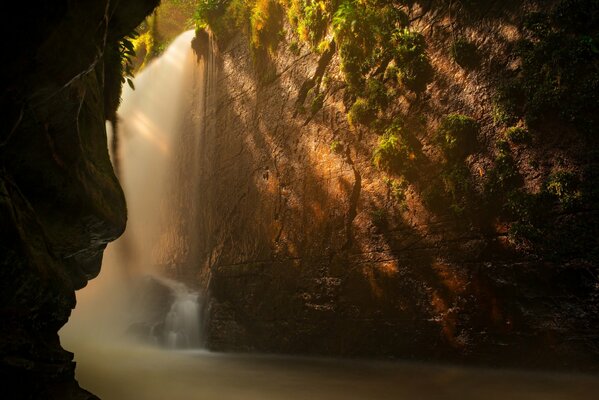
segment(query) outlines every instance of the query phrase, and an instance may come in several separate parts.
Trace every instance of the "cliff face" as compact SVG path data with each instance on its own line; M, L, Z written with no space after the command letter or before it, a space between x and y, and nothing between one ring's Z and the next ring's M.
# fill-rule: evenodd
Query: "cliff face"
M18 4L15 11L2 16L2 36L8 38L7 57L2 69L2 107L4 118L0 141L0 299L0 392L3 398L34 398L63 399L96 397L79 388L74 378L73 355L61 348L57 332L67 321L75 302L75 292L98 274L105 245L121 234L127 221L124 197L109 160L106 141L105 120L110 111L104 104L118 104L120 76L109 71L120 71L119 41L136 27L156 5L156 0L139 1L125 3L106 1L89 4L77 1L62 1L44 5Z
M203 276L209 291L207 344L211 349L478 361L535 366L597 366L598 357L598 268L596 256L597 203L587 196L573 208L562 207L560 200L547 194L555 171L565 170L589 183L596 160L591 150L596 140L582 135L573 124L550 114L540 123L529 122L530 142L504 141L508 126L524 123L498 118L504 75L518 80L527 71L515 47L530 35L524 28L528 16L541 9L533 2L491 2L484 12L467 14L464 9L414 5L410 10L411 29L423 33L434 77L420 94L397 86L386 109L378 113L380 121L400 115L411 164L398 173L398 168L381 168L372 157L386 130L375 123L349 125L347 114L357 97L348 90L334 43L319 55L298 42L288 25L286 37L271 58L251 53L247 37L239 36L220 46L215 129L204 138L201 207L202 267L186 272ZM462 113L476 120L476 133L469 143L459 143L464 156L455 162L438 144L446 115ZM529 217L508 211L510 192L548 201L527 209ZM474 67L456 61L449 53L459 36L475 48ZM534 240L516 230L522 225L533 226L545 241ZM529 216L542 207L545 230Z

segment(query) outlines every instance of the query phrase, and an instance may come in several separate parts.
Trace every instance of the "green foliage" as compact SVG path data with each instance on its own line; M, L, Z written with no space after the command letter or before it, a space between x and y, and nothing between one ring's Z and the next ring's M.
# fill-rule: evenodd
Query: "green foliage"
M433 70L425 51L426 49L426 43L423 35L405 28L403 29L394 31L391 36L391 42L393 46L394 59L399 70L398 78L407 88L416 92L420 92L424 90L433 77Z
M580 201L582 197L582 194L580 181L577 175L570 171L561 170L551 174L547 179L543 187L543 191L549 196L557 201L564 209L569 209L577 205Z
M454 164L446 166L441 175L444 190L450 199L449 207L457 216L462 215L466 208L467 200L470 193L471 181L471 177L470 172L467 167L461 164Z
M348 120L351 126L356 126L359 124L370 126L376 121L378 111L382 111L387 107L389 100L386 89L383 83L374 78L366 79L364 97L358 97L348 112Z
M569 171L560 170L548 176L540 192L535 194L527 193L521 190L515 190L509 193L505 208L512 221L509 228L508 235L511 242L519 249L533 253L547 259L561 260L573 257L587 259L596 261L599 254L599 250L596 239L599 229L596 219L588 218L588 214L572 212L574 208L581 204L584 192L582 183L577 175Z
M510 242L521 248L529 248L533 247L533 243L540 243L543 239L544 235L541 223L547 207L542 204L541 198L537 195L527 193L521 190L515 190L508 193L507 200L504 208L513 222L510 225L508 231L508 238Z
M140 28L146 31L135 36L131 41L133 45L135 55L135 63L138 71L146 67L150 61L159 56L163 53L168 44L159 32L158 25L158 14L156 11L146 19Z
M346 0L340 4L332 19L332 27L335 39L339 43L354 43L357 48L366 56L375 44L375 28L371 24L374 20L373 10L356 1Z
M250 20L254 3L249 0L200 0L194 15L196 29L204 29L208 27L220 41L225 42L235 35L239 30L250 34Z
M231 2L228 0L199 0L193 17L195 21L198 28L204 29L208 27L212 27L215 20L223 14Z
M329 50L330 48L331 42L325 39L321 41L320 42L317 47L316 50L318 54L322 54Z
M325 95L323 92L317 92L314 96L312 100L310 109L312 114L314 114L320 110L323 107Z
M410 156L408 147L402 139L401 136L395 134L385 133L380 139L377 147L374 151L373 160L374 165L381 170L386 171L400 171Z
M226 42L239 31L244 31L249 35L251 48L255 50L268 50L271 54L275 52L279 42L284 35L283 26L283 9L277 0L199 0L194 16L195 23L197 29L210 28L219 40Z
M596 221L583 213L579 214L572 212L581 204L585 195L585 188L577 174L571 171L559 170L547 176L539 193L528 193L512 185L504 188L506 195L504 210L507 218L511 220L508 232L509 240L519 249L550 259L562 259L570 257L597 257L599 250L596 241L597 234L599 227Z
M448 160L455 161L463 158L474 150L476 146L476 137L479 131L479 125L477 121L471 117L464 115L455 113L444 116L437 131L437 140Z
M485 184L485 194L490 198L494 198L499 201L506 194L520 186L522 178L519 172L515 161L513 157L508 143L503 140L497 141L497 154L495 158L493 168L488 172Z
M475 45L464 38L457 38L452 44L450 49L450 53L455 62L464 68L469 69L474 69L479 65L480 61L480 57L478 53L477 49Z
M389 100L386 89L383 83L378 80L379 79L371 78L366 81L366 93L369 103L373 105L378 109L383 110L388 106Z
M479 125L477 121L468 116L454 113L443 117L437 131L437 141L442 149L446 159L440 178L444 194L441 194L439 188L427 195L434 198L428 201L432 203L435 202L439 203L438 199L444 197L449 200L449 207L457 217L462 215L470 201L471 195L471 175L470 171L462 162L465 157L475 149L476 145L476 137L479 131ZM431 204L433 207L439 205Z
M274 0L256 0L256 1L250 12L250 32L251 36L250 43L253 49L258 49L265 48L272 53L275 53L276 49L281 37L279 34L282 28L282 23L283 11L280 5Z
M351 126L356 126L359 124L368 125L376 119L376 115L377 111L376 107L370 103L367 99L360 97L356 99L356 100L350 108L348 115L348 120Z
M599 115L596 111L596 106L599 102L599 35L597 34L599 25L599 4L593 0L567 0L561 2L554 12L547 14L532 13L523 24L528 38L519 44L517 51L523 61L519 80L526 97L524 112L528 124L540 123L548 117L553 118L557 116L565 122L571 124L583 132L589 134L596 132Z
M364 80L363 76L368 67L364 64L362 52L356 45L350 42L345 42L340 45L339 49L339 53L341 64L341 69L344 75L345 80L348 84L351 91L358 92L362 88Z
M505 130L504 135L506 139L512 143L517 144L523 144L531 142L532 138L529 131L525 128L521 126L513 126Z
M388 2L345 0L339 6L333 15L331 26L338 49L341 62L341 67L347 83L354 92L360 92L363 88L364 81L369 72L381 65L386 65L393 56L389 51L392 46L391 39L394 32L401 29L407 22L407 15Z
M394 61L392 60L386 68L385 70L384 77L385 80L396 79L400 73L400 69L396 66Z
M134 85L132 81L134 68L134 64L133 61L136 55L134 44L134 40L139 36L137 32L133 31L133 32L123 38L119 43L119 52L121 63L122 70L121 79L121 83L123 84L126 82L134 90Z
M293 10L298 33L301 39L315 46L320 42L325 35L329 21L332 15L332 2L320 0L294 0L290 10Z
M392 33L392 42L395 46L394 50L396 61L400 64L411 63L412 59L420 57L426 51L426 42L423 35L415 31L411 31L407 28L396 30Z
M404 177L401 176L397 178L386 178L385 182L387 186L390 197L396 202L401 210L405 210L407 208L406 199L406 192L408 187L408 183Z
M388 215L387 211L383 208L376 208L371 211L371 218L372 222L376 227L380 228L384 228L387 226L388 222Z
M402 125L400 121L396 119L387 129L384 134L379 140L378 146L375 149L373 155L373 164L380 170L393 173L400 173L416 158L412 149L405 140L402 134Z
M373 15L370 9L355 1L347 0L341 3L334 15L331 24L335 40L338 45L342 71L345 75L345 79L352 89L357 90L361 87L364 73L369 69L366 61L371 57L376 41L373 23Z
M493 99L493 119L495 124L500 125L511 125L516 122L521 112L525 98L521 85L517 80L509 79L502 79L497 85L497 91Z
M297 41L293 41L289 43L289 50L295 55L299 55L300 53L299 43Z

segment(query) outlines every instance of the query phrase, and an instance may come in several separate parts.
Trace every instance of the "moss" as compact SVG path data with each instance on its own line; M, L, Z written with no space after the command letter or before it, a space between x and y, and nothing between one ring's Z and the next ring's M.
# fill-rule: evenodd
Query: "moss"
M386 80L397 79L398 75L400 72L399 68L396 66L394 61L392 61L387 67L384 74L384 79Z
M373 225L374 225L379 228L383 229L387 227L388 225L388 213L386 209L382 208L374 208L370 213L371 218Z
M525 101L525 96L521 84L518 80L510 78L502 78L497 84L497 90L493 98L493 109L492 114L494 123L497 125L512 125L516 123L519 116L523 114L523 105Z
M331 24L335 40L338 45L342 71L345 77L345 81L350 85L350 89L356 92L360 90L366 72L369 68L368 62L371 58L376 42L374 27L372 23L373 17L371 10L356 2L346 0L340 4L333 16Z
M257 0L251 9L250 16L250 43L253 49L259 49L266 48L271 54L275 53L281 37L280 33L282 29L283 17L284 13L279 3L274 0Z
M309 0L294 0L288 12L288 18L292 21L292 25L296 26L299 37L306 42L310 43L314 48L323 38L327 30L328 23L332 16L332 3L327 1Z
M363 62L363 58L360 53L362 52L353 44L349 43L342 43L339 48L339 53L341 64L341 70L344 75L345 82L348 84L350 91L357 93L363 88L364 78L364 71L365 67Z
M311 103L310 108L312 114L314 114L320 110L323 107L325 95L323 92L319 92L314 95L314 96Z
M501 202L503 196L520 186L522 179L510 149L509 144L503 140L499 140L496 145L497 151L492 169L488 172L484 190L487 197L492 200Z
M162 53L166 48L168 43L164 41L164 39L159 32L158 25L158 13L155 11L152 15L147 18L140 28L140 34L134 36L131 41L135 55L134 70L137 71L141 70L147 66L150 61L162 54Z
M402 176L396 178L389 178L385 180L386 185L388 189L388 193L391 198L396 202L400 210L404 210L407 208L406 197L407 197L406 192L408 187L408 183L404 177Z
M219 0L199 0L194 14L194 19L197 27L203 29L207 27L212 27L214 21L224 13L228 6L229 6L230 2Z
M534 243L540 243L544 238L543 230L539 222L542 220L543 210L546 207L540 207L540 199L538 195L530 194L520 190L515 190L508 193L504 209L512 220L508 230L508 238L510 242L520 248L532 249Z
M504 135L505 139L512 143L517 144L526 144L531 142L532 138L529 131L525 128L521 126L513 126L505 130Z
M402 138L396 134L385 133L379 141L378 147L374 150L373 161L374 165L379 169L385 171L400 171L407 161L408 161L411 154L408 147Z
M290 42L288 47L289 47L290 52L295 55L299 55L300 53L299 43L297 41L294 41Z
M250 33L250 19L252 11L253 3L243 0L200 0L193 17L197 29L204 29L208 26L220 43L226 43L240 30L247 33Z
M325 40L320 41L320 42L317 47L316 50L318 54L322 54L330 49L331 42L325 39Z
M394 60L399 69L398 80L409 89L416 92L420 92L426 89L427 84L432 81L433 75L433 70L425 51L426 49L426 43L423 35L405 28L393 32L391 40L393 47Z
M372 71L389 63L393 56L390 50L393 46L392 39L397 31L401 31L407 23L407 17L405 13L392 5L380 2L345 0L339 6L333 15L331 26L339 51L340 60L345 79L353 92L358 93L363 89L363 83ZM411 76L410 71L406 70L407 81Z
M348 113L348 120L351 126L356 126L359 124L368 125L376 119L377 110L366 98L358 97L351 107Z
M477 121L471 117L464 115L455 113L444 116L437 131L437 141L441 147L447 159L451 161L455 161L463 158L474 150L476 146L476 137L479 131L479 125Z
M580 180L577 175L570 171L560 170L549 175L543 186L543 191L549 196L554 199L565 209L571 209L580 203L582 197L581 184Z
M459 164L447 165L441 174L441 178L444 190L450 199L449 206L450 210L456 215L459 216L463 215L464 211L466 210L471 187L471 176L470 172L466 166Z
M395 173L401 173L412 163L415 158L414 152L405 140L402 134L402 123L396 119L386 130L384 134L379 140L378 145L375 149L373 155L373 164L380 170Z
M513 191L509 194L505 209L512 220L508 232L509 239L517 248L545 259L557 261L574 258L596 262L599 255L599 249L596 238L599 231L599 227L595 218L591 218L585 213L572 213L573 209L579 205L583 196L580 182L575 174L565 171L559 171L547 177L543 188L539 193L533 194L518 190Z
M374 105L376 107L380 110L384 110L389 104L389 99L385 86L382 82L375 78L371 78L366 80L365 84L366 88L366 94L370 104Z
M525 93L525 116L528 124L538 124L549 118L554 119L558 117L563 121L575 127L581 132L591 135L596 131L597 119L596 105L599 101L599 37L595 34L599 21L599 7L594 0L572 0L562 2L552 13L536 13L529 15L524 24L526 39L520 42L517 48L517 53L521 58L522 64L519 82Z

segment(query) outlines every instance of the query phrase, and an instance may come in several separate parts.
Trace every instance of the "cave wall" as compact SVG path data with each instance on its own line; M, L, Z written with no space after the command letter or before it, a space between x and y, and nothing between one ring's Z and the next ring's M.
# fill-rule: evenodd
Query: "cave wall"
M435 77L422 94L400 91L391 100L390 113L400 113L407 119L416 160L403 201L397 199L384 179L390 177L373 166L372 156L381 134L376 128L348 125L347 113L353 100L343 80L339 57L334 48L319 55L303 43L296 52L297 39L289 26L274 56L253 53L244 34L220 44L215 129L206 133L203 144L200 227L202 263L185 273L208 290L206 344L214 350L271 352L447 360L540 367L596 367L598 362L597 263L586 250L576 250L575 241L586 240L572 235L562 244L573 251L556 259L515 244L507 230L515 220L502 215L502 205L480 194L498 152L496 144L506 130L492 118L500 71L515 71L520 63L513 55L514 46L523 36L523 20L531 11L540 10L536 2L489 2L495 4L487 13L457 20L444 8L413 6L413 28L424 34ZM432 187L442 185L443 161L434 135L443 116L450 113L461 113L474 117L480 125L476 150L465 159L474 194L460 213L445 204L433 205L425 198ZM588 145L568 125L558 123L537 127L533 146L510 146L523 189L539 193L546 177L557 164L575 171L591 170L596 161L583 148ZM457 33L475 43L482 62L476 69L465 69L452 60L447 52ZM591 232L597 232L597 207L592 201L573 211L550 213L555 231L561 229L560 221L574 217L591 222Z
M104 247L123 232L126 222L126 209L124 196L109 160L104 120L110 112L104 104L118 104L120 81L119 41L134 29L157 4L154 0L132 2L103 1L99 2L65 1L14 4L2 17L2 36L7 39L1 77L3 93L1 104L4 115L0 143L0 355L0 393L2 398L45 399L97 398L78 386L74 378L73 354L62 349L57 332L66 323L75 304L75 291L82 288L99 273Z

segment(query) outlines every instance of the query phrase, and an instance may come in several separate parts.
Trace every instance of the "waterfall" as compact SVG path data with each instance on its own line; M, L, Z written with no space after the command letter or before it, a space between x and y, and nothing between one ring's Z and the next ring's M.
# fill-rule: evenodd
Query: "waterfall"
M167 347L197 347L201 345L201 292L199 288L199 247L200 187L201 161L205 153L203 136L214 130L214 122L206 117L214 111L216 68L215 45L211 35L205 33L196 37L194 31L187 31L178 36L162 55L151 63L134 78L135 91L128 87L123 88L122 102L118 111L121 170L120 180L124 190L128 209L128 224L124 235L107 249L99 278L91 282L88 290L78 293L78 305L68 325L61 334L68 336L82 329L91 330L91 325L99 328L93 335L103 336L109 328L124 330Z
M172 303L164 321L163 344L170 348L181 348L198 347L200 344L200 320L201 310L199 304L199 294L190 290L187 286L179 282L167 280L164 280L165 284L171 289L174 296ZM153 338L160 340L155 332Z
M126 233L134 240L138 251L144 255L141 260L144 270L149 264L158 265L174 277L189 270L188 266L197 260L196 248L200 190L198 186L201 162L203 138L207 129L213 122L207 119L214 95L215 58L212 41L207 40L197 46L209 46L199 57L192 48L193 31L187 31L179 36L165 52L134 79L136 90L124 88L122 104L118 112L122 135L123 184L129 208L129 225Z

